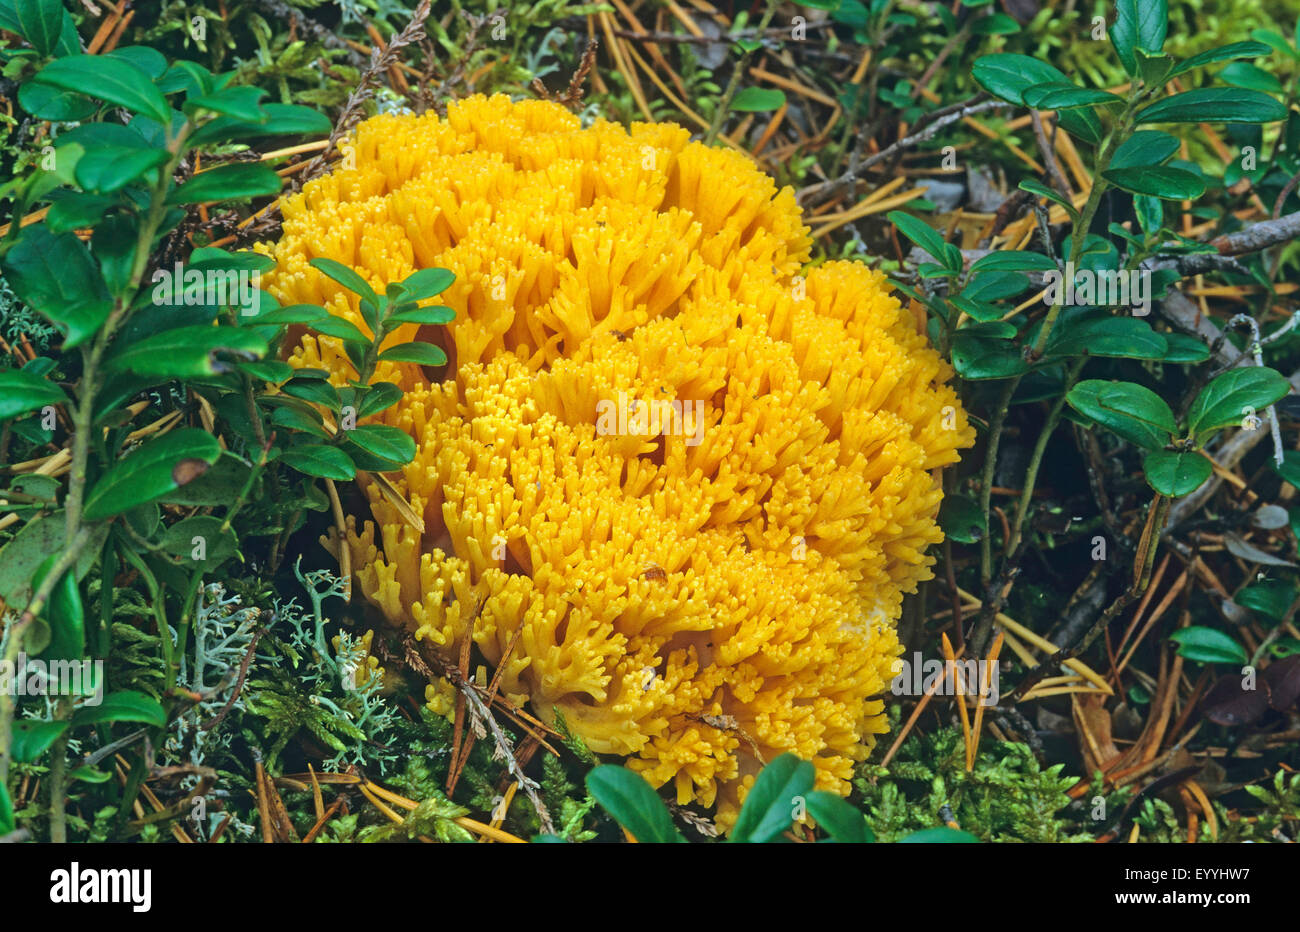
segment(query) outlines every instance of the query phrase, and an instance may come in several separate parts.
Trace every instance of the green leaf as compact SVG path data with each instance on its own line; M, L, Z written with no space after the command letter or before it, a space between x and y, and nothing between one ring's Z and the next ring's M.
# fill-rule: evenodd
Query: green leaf
M415 441L405 432L398 428L384 425L363 425L347 431L346 435L349 440L363 451L382 460L386 460L398 465L404 465L414 458L416 450Z
M316 379L295 379L282 386L281 391L288 395L306 400L313 403L322 405L331 411L337 413L340 409L341 403L337 390L327 381Z
M982 271L971 276L962 290L961 297L971 301L993 302L1013 297L1025 291L1030 283L1027 277L1021 272L1007 271Z
M1093 111L1086 109L1057 111L1057 122L1060 128L1079 139L1093 146L1099 146L1103 142L1104 136L1101 123L1097 115Z
M282 325L302 323L310 324L328 317L328 312L320 306L305 304L296 304L282 307L261 313L244 322L251 324L260 325Z
M1024 251L997 251L989 254L975 261L969 269L972 276L977 272L992 271L1058 271L1058 266L1054 260L1043 254Z
M263 123L269 116L260 106L260 101L267 93L264 89L251 86L239 86L227 88L215 93L204 94L188 97L183 106L184 113L191 115L199 109L203 109L251 123Z
M5 781L0 781L0 837L10 834L15 830L15 822L13 806Z
M272 169L261 164L242 163L221 166L205 171L195 176L171 193L167 199L167 204L191 204L242 198L278 195L282 182Z
M416 308L395 312L388 318L394 322L439 325L448 323L455 319L455 311L449 307L439 306Z
M983 56L976 60L972 68L972 75L983 88L998 98L1018 104L1027 104L1022 94L1032 86L1049 83L1071 83L1065 74L1049 64L1021 54L1001 53Z
M1169 348L1162 360L1167 363L1186 364L1193 364L1203 362L1210 357L1209 347L1201 340L1188 334L1170 333L1163 334Z
M85 653L84 611L75 573L67 572L57 582L41 615L50 628L50 640L46 647L38 652L41 660L79 660ZM34 591L40 588L61 554L55 551L47 557L38 568L32 579L32 587Z
M946 537L959 543L972 544L977 542L987 535L987 524L983 512L975 501L967 496L949 493L944 496L939 513L938 522Z
M836 794L823 791L814 791L806 795L807 812L836 842L862 844L874 842L874 838L863 813Z
M310 265L350 291L369 301L376 307L381 303L379 297L365 280L356 272L339 262L325 258L318 258L310 261Z
M377 413L386 409L399 401L403 394L402 389L393 383L385 382L378 382L371 385L358 406L357 414L358 418L364 418Z
M1178 654L1187 659L1205 663L1227 663L1237 665L1246 665L1249 660L1247 652L1234 638L1218 630L1202 626L1190 626L1181 629L1170 635L1169 639L1178 645Z
M1287 108L1272 97L1256 91L1236 88L1221 88L1211 87L1182 92L1155 102L1137 113L1136 120L1137 124L1179 122L1204 123L1265 123L1286 120L1288 113Z
M945 262L945 242L940 234L926 223L901 211L892 211L887 214L887 219L896 226L901 233L931 256L943 264L952 272L960 271L960 266L954 269L950 264Z
M276 407L270 418L271 425L306 432L325 439L330 439L331 435L323 426L323 422L317 412L313 411L310 414L297 408L288 406Z
M401 286L410 301L419 301L434 297L447 289L455 280L455 275L450 270L439 268L429 268L415 272L402 281Z
M777 757L764 767L747 795L731 835L731 841L737 843L766 843L774 841L792 825L798 797L805 799L814 787L815 770L812 764L788 752Z
M94 114L97 108L95 102L84 95L28 80L20 86L17 95L20 106L35 118L57 122L78 122L88 118Z
M304 444L286 449L281 455L280 459L291 467L307 475L321 478L343 481L355 478L356 468L346 453L336 447L320 444Z
M1193 451L1167 451L1161 450L1150 453L1144 458L1143 465L1148 484L1156 491L1163 495L1174 498L1189 494L1201 486L1212 475L1212 466L1208 459Z
M1122 189L1135 194L1142 194L1172 200L1193 200L1200 197L1205 191L1205 185L1201 178L1193 172L1167 166L1149 165L1144 167L1110 169L1103 172L1103 177Z
M69 726L67 721L41 721L22 719L13 722L11 731L12 737L11 749L12 760L21 763L35 763Z
M1140 447L1150 450L1159 450L1171 442L1177 430L1175 418L1168 404L1153 391L1134 383L1097 380L1085 380L1074 386L1066 396L1067 403L1078 412Z
M1285 621L1286 613L1298 595L1294 582L1278 579L1266 579L1247 586L1236 593L1233 600L1237 605L1260 613L1275 622Z
M1134 317L1120 316L1102 316L1062 322L1053 331L1045 348L1045 355L1058 356L1077 356L1084 355L1115 358L1161 359L1169 349L1164 336L1154 331L1146 321ZM1128 274L1121 269L1120 275Z
M59 43L66 13L60 0L12 0L12 10L18 26L18 33L28 40L40 56L47 57L53 54Z
M675 827L670 813L660 797L641 776L624 767L613 765L600 765L590 770L584 781L589 793L610 815L640 843L681 843L685 841Z
M448 360L443 350L435 345L424 343L406 343L385 350L379 354L379 359L388 361L414 363L427 366L441 366L446 364Z
M1269 54L1269 47L1261 42L1243 41L1208 50L1188 58L1174 68L1168 78L1173 78L1200 67L1222 61L1245 58L1254 58Z
M236 555L237 541L234 532L229 529L222 531L223 519L210 515L195 515L178 522L167 529L161 541L163 551L181 559L182 564L188 568L202 568L212 572L227 559Z
M23 369L0 370L0 420L11 418L37 410L47 405L56 405L68 403L67 395L56 384Z
M1181 144L1177 138L1167 133L1153 130L1144 130L1136 132L1119 146L1109 164L1109 169L1146 168L1163 164L1177 152Z
M1017 185L1021 189L1045 198L1059 205L1065 209L1068 215L1077 221L1079 217L1077 209L1064 197L1053 189L1035 179L1024 179Z
M1267 94L1284 94L1284 87L1278 79L1268 72L1254 65L1244 62L1236 62L1222 69L1219 75L1220 80L1231 85L1258 91Z
M899 843L916 843L923 844L946 843L978 843L978 839L970 833L945 826L940 826L921 830L899 839Z
M1203 388L1191 405L1187 417L1189 432L1199 443L1214 431L1233 425L1240 425L1251 415L1260 412L1289 394L1291 385L1280 373L1265 367L1235 368L1218 376Z
M112 104L149 117L168 127L171 123L172 109L147 73L136 65L120 57L81 54L55 59L36 75L34 81L76 93L88 94Z
M135 722L157 727L165 727L167 720L166 712L158 701L141 692L129 690L122 690L106 695L98 706L83 705L72 715L71 724L73 728L105 722Z
M138 505L161 497L175 490L200 474L220 456L221 448L216 438L199 428L182 428L150 441L112 465L95 484L87 496L83 512L84 518L89 521L105 519Z
M764 112L777 110L786 103L786 98L783 91L772 89L752 87L746 87L736 94L731 103L731 110L737 112Z
M1039 110L1065 110L1102 105L1122 105L1125 101L1116 95L1101 90L1078 87L1068 82L1050 82L1043 84L1035 85L1025 90L1022 95L1025 104Z
M282 382L292 377L294 369L282 360L268 360L249 362L240 362L235 365L237 369L250 375L257 379L274 384Z
M107 370L114 372L127 371L140 375L150 375L171 378L186 378L217 374L228 371L231 367L217 355L226 354L247 359L262 356L267 350L266 341L254 331L227 326L200 325L172 329L138 341L112 355L106 365Z
M219 117L201 126L190 138L191 145L196 147L209 145L213 143L272 136L327 135L333 128L330 119L324 114L306 106L278 104L263 104L262 109L267 115L267 119L258 123L229 117Z
M1000 379L1022 375L1029 367L1022 354L1016 346L1004 339L993 339L960 329L954 336L952 346L952 359L954 367L960 376L969 380Z
M366 346L372 341L362 331L349 321L337 316L329 316L311 323L308 326L320 333L337 338L346 342L356 342Z
M86 246L72 232L53 236L43 224L32 224L26 228L4 258L3 271L8 284L23 302L43 314L66 335L64 350L75 348L96 332L108 316L111 306L103 280Z
M1137 74L1137 64L1135 50L1140 48L1150 52L1159 52L1162 48L1167 34L1168 16L1166 0L1116 0L1116 20L1110 31L1110 39L1126 72L1131 75Z

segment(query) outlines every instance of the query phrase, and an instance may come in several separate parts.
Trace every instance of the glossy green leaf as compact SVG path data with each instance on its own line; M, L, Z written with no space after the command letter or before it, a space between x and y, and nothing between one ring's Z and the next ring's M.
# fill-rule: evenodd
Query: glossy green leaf
M112 465L94 485L86 498L83 514L90 521L111 517L137 505L160 498L197 477L220 456L221 448L216 438L201 429L183 428L150 440Z
M960 271L960 265L953 267L951 263L945 262L946 243L939 233L923 221L901 211L891 211L887 216L888 220L895 225L902 234L953 272Z
M976 502L968 496L952 493L944 495L939 513L938 522L946 537L957 542L969 544L978 542L987 535L987 523L982 511Z
M1187 659L1207 663L1227 663L1235 665L1245 665L1250 660L1245 650L1237 641L1227 634L1216 629L1202 626L1189 626L1170 634L1169 639L1178 645L1178 654Z
M172 378L183 378L217 374L229 370L230 365L220 357L227 355L247 359L259 357L267 351L266 341L254 331L227 326L200 325L171 329L131 344L111 356L105 366L110 372L128 371L140 375L151 375Z
M107 317L111 307L103 280L86 246L72 233L53 235L41 223L27 226L3 260L3 271L8 284L23 302L41 313L66 335L64 350L76 347L97 331Z
M1021 54L1002 53L982 56L976 60L972 68L972 75L979 85L998 98L1018 104L1025 104L1023 93L1033 86L1050 83L1071 84L1066 75L1054 67L1042 61Z
M397 322L436 325L441 325L451 322L455 317L455 312L451 308L442 306L432 306L434 307L414 308L396 312L391 315L390 320Z
M76 93L86 94L151 118L164 125L170 125L172 109L145 70L123 58L100 55L71 55L51 62L35 76L34 81Z
M740 814L732 831L731 841L737 843L767 843L777 840L793 823L796 807L801 798L806 805L806 798L813 788L815 780L815 770L812 764L787 751L773 760L762 769L745 799Z
M280 191L281 183L279 178L271 168L259 164L241 163L220 166L202 172L180 186L167 199L168 204L194 204L233 199L277 195Z
M1168 404L1153 391L1134 383L1097 380L1084 380L1075 385L1066 396L1067 403L1080 413L1132 443L1148 450L1159 450L1170 443L1177 431L1175 418Z
M777 110L787 102L784 92L776 89L752 87L744 88L736 94L731 103L731 110L737 112L765 112Z
M1008 378L1023 374L1029 367L1018 347L1006 340L988 338L960 330L954 336L952 346L952 359L954 367L960 376L969 380L978 380Z
M1242 425L1249 416L1259 413L1289 394L1291 385L1281 374L1269 368L1253 366L1233 369L1216 377L1200 391L1188 411L1187 418L1189 431L1199 442L1209 434L1226 427Z
M47 405L66 404L69 400L61 388L49 380L22 369L0 369L0 420L16 417L42 408Z
M1222 61L1245 58L1254 58L1269 54L1269 47L1261 42L1251 41L1242 41L1208 50L1188 58L1174 68L1168 77L1173 78L1197 68Z
M347 431L347 439L365 452L377 458L399 465L406 464L414 458L416 450L415 441L405 432L398 428L384 425L362 425Z
M1125 101L1116 95L1104 91L1079 87L1067 82L1049 82L1030 87L1023 92L1022 96L1026 105L1041 110L1066 110L1099 105L1122 105Z
M19 763L35 763L70 725L65 721L42 721L27 719L19 719L12 723L12 741L10 750L13 760Z
M978 843L978 839L973 835L967 832L945 826L939 826L918 831L899 839L899 843L933 844L940 843Z
M1203 362L1210 357L1209 347L1201 340L1188 334L1170 333L1163 334L1169 348L1163 358L1164 363L1193 364Z
M165 711L158 701L141 692L121 689L106 696L98 706L84 705L79 707L72 717L71 726L76 728L91 724L111 722L134 722L162 728L166 725L167 717Z
M808 814L815 820L818 826L829 834L834 841L841 843L866 844L874 842L874 837L862 812L836 794L824 791L814 791L806 795L806 805Z
M317 258L310 261L310 265L350 291L369 301L376 306L380 303L379 297L365 280L356 272L339 262L325 258Z
M1058 325L1049 338L1044 352L1048 356L1075 356L1084 355L1115 358L1160 359L1167 353L1168 345L1163 335L1155 332L1145 320L1127 316L1102 316L1069 321Z
M1176 154L1181 144L1177 138L1161 131L1151 130L1142 130L1134 133L1118 147L1109 164L1109 169L1146 168L1162 164Z
M1287 119L1288 112L1285 106L1273 98L1257 91L1236 88L1213 87L1191 90L1161 99L1139 111L1136 117L1137 124L1182 122L1201 123L1268 123Z
M84 609L75 573L69 572L63 575L55 585L41 615L49 627L49 643L39 654L41 660L80 660L85 652ZM61 556L57 551L47 557L38 568L32 579L32 590L39 589Z
M686 840L680 835L664 802L640 775L624 767L613 765L599 765L587 773L585 783L589 793L610 815L640 843L682 843Z
M1161 450L1150 453L1144 458L1143 467L1148 483L1155 491L1172 498L1180 497L1191 493L1201 486L1212 475L1212 466L1208 459L1194 451L1169 451Z
M1065 209L1068 215L1077 220L1079 216L1077 209L1064 197L1053 189L1035 179L1025 179L1020 182L1018 187L1033 194L1046 198L1050 201L1059 205Z
M970 267L971 276L978 272L991 271L1056 271L1058 267L1055 261L1044 254L1024 251L995 251L977 260Z
M444 351L440 347L425 343L406 343L389 348L379 354L379 359L388 361L414 363L427 366L444 366L448 361Z
M1168 166L1150 165L1145 167L1109 169L1103 172L1103 177L1118 187L1135 194L1142 194L1170 200L1193 200L1205 193L1205 184L1199 176L1192 172Z
M60 0L12 0L12 12L18 28L16 31L30 43L40 56L47 57L53 54L59 43L66 13Z
M1151 52L1159 52L1162 48L1167 34L1168 16L1166 0L1115 0L1116 19L1109 32L1111 41L1124 68L1131 75L1137 74L1137 63L1135 52L1139 48Z
M322 444L304 444L286 449L281 455L281 460L298 471L311 476L339 481L352 480L356 474L356 467L346 453L336 447Z
M403 393L401 388L395 384L387 382L378 382L371 385L358 407L357 414L358 418L364 418L380 412L390 407L401 399Z
M340 409L341 404L338 392L329 382L317 379L295 379L282 386L281 391L291 396L324 406L331 411L337 413Z

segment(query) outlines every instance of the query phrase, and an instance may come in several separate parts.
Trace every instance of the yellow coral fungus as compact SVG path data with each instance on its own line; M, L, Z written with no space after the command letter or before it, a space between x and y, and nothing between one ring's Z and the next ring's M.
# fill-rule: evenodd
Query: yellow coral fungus
M721 824L730 824L761 762L790 749L816 764L819 788L846 793L853 762L864 758L885 726L881 699L899 648L894 628L903 595L929 575L941 492L934 473L974 439L940 360L877 273L856 262L832 262L804 271L811 245L794 198L741 155L688 141L688 131L673 125L582 123L557 104L493 97L452 103L447 116L378 116L358 127L354 165L312 182L283 204L284 226L268 288L284 302L323 303L365 329L356 299L307 264L323 256L353 267L378 289L423 267L450 268L458 278L439 300L458 312L446 329L407 324L390 339L437 341L451 360L442 370L383 361L375 375L405 388L403 401L377 417L416 438L417 458L389 479L425 520L421 535L373 485L367 489L375 522L352 523L347 542L362 592L383 614L454 658L466 633L501 674L502 692L549 720L556 708L594 751L624 755L654 785L672 784L679 803L717 804ZM294 365L326 367L338 385L356 374L334 338L306 335L291 356Z

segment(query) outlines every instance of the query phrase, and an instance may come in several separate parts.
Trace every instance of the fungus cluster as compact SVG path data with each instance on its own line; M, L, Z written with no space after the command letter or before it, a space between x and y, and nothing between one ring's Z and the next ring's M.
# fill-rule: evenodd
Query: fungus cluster
M954 461L974 435L947 380L949 371L878 273L857 262L830 262L805 270L811 244L794 198L739 153L689 142L687 130L671 124L591 125L552 103L479 96L450 105L447 116L382 115L360 125L345 166L286 200L268 288L284 303L322 303L366 330L354 297L307 264L323 256L353 267L377 289L428 266L451 269L457 281L436 300L458 314L445 328L408 324L389 339L435 341L450 359L441 370L384 361L375 376L403 387L404 399L375 419L409 432L419 447L413 463L387 477L424 521L422 534L370 483L370 521L349 520L347 539L362 594L388 619L453 658L466 636L501 674L501 691L548 721L556 712L597 752L622 755L654 785L671 784L678 802L717 807L719 822L728 826L762 762L790 749L816 764L819 788L845 793L854 762L865 757L885 725L882 700L899 647L895 627L903 594L929 575L941 491L932 470ZM290 362L327 369L338 386L356 374L334 337L304 334ZM431 685L430 702L445 707L445 696Z

